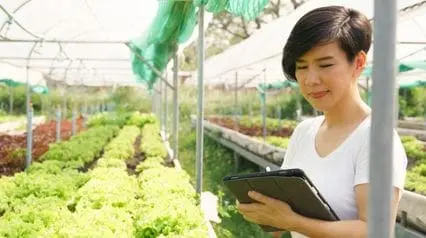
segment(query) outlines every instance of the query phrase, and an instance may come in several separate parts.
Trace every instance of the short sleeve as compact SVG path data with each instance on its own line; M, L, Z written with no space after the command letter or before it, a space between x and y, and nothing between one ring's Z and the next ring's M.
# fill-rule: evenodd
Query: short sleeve
M394 131L393 146L393 157L394 155L393 164L393 186L402 189L404 189L405 180L407 164L407 158L405 150L402 144L399 136L396 131ZM369 183L369 170L370 144L368 139L361 148L355 159L355 177L354 186L361 184Z

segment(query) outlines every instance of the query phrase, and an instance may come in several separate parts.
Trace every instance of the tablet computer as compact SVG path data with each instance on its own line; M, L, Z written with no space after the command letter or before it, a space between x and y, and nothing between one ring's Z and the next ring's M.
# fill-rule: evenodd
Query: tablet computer
M274 171L238 175L230 175L223 178L224 183L236 197L240 203L250 203L255 202L248 195L248 191L255 191L265 195L288 203L295 212L301 215L311 218L329 221L337 221L339 218L318 190L301 169L286 169ZM268 232L277 231L282 230L275 227L265 226L261 226L263 230Z

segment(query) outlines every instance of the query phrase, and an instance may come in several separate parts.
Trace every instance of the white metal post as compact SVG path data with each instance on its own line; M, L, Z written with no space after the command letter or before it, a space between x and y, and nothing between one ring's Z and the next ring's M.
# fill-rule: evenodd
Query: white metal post
M60 142L61 138L61 117L62 119L61 114L61 108L58 104L56 111L56 141L57 143Z
M159 108L159 113L160 127L160 131L163 132L164 130L164 125L163 108L163 81L159 81L158 87L159 89L159 96L158 100L159 100L158 104Z
M264 93L264 97L262 101L262 122L263 134L263 138L264 142L266 141L267 133L266 116L266 109L267 111L266 104L266 100L267 96L266 87L265 88L263 92ZM266 68L264 71L264 85L266 86Z
M164 83L164 105L165 109L164 114L164 133L165 139L167 139L167 135L168 121L168 89L167 84ZM166 80L168 80L168 75L166 72Z
M372 108L372 119L370 143L370 169L369 171L370 181L368 219L368 236L372 238L381 237L393 237L393 228L391 228L391 212L393 165L393 132L395 120L395 92L396 64L395 60L396 50L396 35L397 13L396 0L374 0L374 40L381 43L375 45L373 55L374 59L373 64L373 78L376 83L373 83Z
M179 124L179 99L178 95L179 91L178 74L178 57L176 53L174 56L173 77L173 87L174 85L173 94L173 145L173 155L174 159L178 160L178 141L179 135L178 137L179 130L178 132Z
M204 85L203 81L204 73L204 15L204 5L200 5L198 15L199 19L198 23L199 27L198 48L198 93L197 130L196 153L196 172L197 176L196 183L196 192L200 195L202 191L203 171L203 154L204 130L203 126L204 112Z
M73 137L76 133L76 115L77 113L75 107L74 107L72 111L72 135Z
M9 87L9 114L12 115L13 113L13 89L10 85Z
M26 75L26 104L27 124L27 139L26 162L25 164L27 169L31 164L32 160L32 123L33 111L31 101L31 86L29 80L29 64L32 54L35 49L38 43L34 43L31 49L27 58Z

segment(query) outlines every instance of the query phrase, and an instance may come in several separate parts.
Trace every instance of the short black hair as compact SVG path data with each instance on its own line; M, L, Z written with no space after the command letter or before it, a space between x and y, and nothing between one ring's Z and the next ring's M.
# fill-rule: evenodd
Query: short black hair
M371 45L372 27L367 17L358 11L353 9L340 6L328 6L315 9L307 13L297 22L292 30L283 50L282 65L285 77L290 80L296 80L295 71L296 60L302 56L307 52L314 47L337 41L341 48L346 53L348 61L352 62L357 54L362 51L368 53Z

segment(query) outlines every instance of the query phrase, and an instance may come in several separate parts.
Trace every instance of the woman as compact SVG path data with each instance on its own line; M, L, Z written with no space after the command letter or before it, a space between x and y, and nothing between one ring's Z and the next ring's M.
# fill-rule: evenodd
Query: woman
M297 127L292 135L282 168L301 168L306 172L342 221L331 222L307 218L295 213L288 204L254 192L248 194L259 203L238 206L241 212L247 220L258 224L274 226L291 232L293 237L367 237L367 210L369 159L370 108L362 100L358 90L357 81L365 66L371 43L372 28L367 18L358 11L339 6L331 6L316 9L308 13L299 20L294 27L284 48L282 66L286 77L298 81L302 95L315 109L322 111L324 115L303 121ZM394 150L392 219L396 218L397 207L404 187L407 160L405 152L398 135L394 131Z

